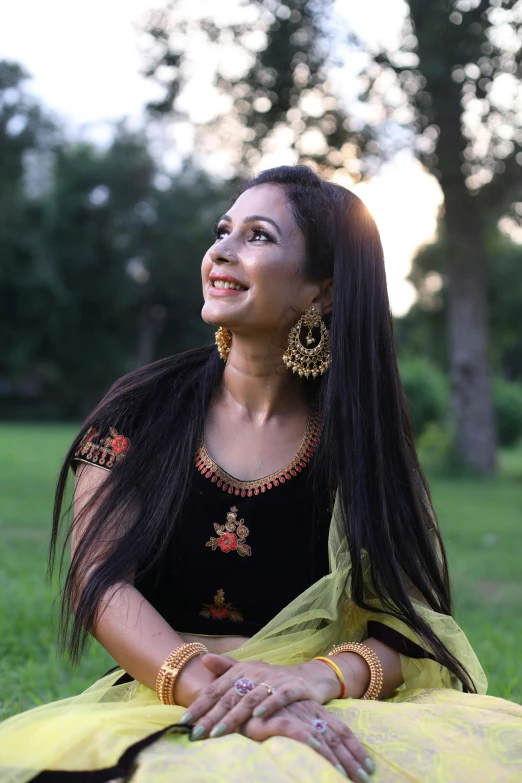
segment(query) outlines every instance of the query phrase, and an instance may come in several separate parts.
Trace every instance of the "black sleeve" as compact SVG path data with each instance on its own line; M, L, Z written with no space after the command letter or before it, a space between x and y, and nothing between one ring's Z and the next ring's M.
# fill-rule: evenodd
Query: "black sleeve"
M401 633L383 624L376 621L368 621L368 633L369 637L375 638L402 655L416 659L425 658L436 660L432 654L425 650L419 645L403 636Z
M111 471L114 466L123 460L130 446L129 438L112 427L102 432L93 427L86 432L72 458L71 463L72 471L76 472L77 463L81 462L94 465L107 471Z

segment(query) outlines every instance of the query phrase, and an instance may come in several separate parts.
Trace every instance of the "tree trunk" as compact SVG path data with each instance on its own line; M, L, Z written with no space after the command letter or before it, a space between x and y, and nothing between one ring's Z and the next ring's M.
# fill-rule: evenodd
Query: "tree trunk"
M485 273L486 266L483 237L486 228L477 208L477 204L466 185L463 167L467 139L462 135L462 87L451 75L468 49L476 51L478 39L459 33L449 16L449 4L410 0L411 17L414 24L418 42L419 69L425 80L425 90L430 100L419 109L440 131L433 168L439 179L444 196L446 248L446 270L449 303L448 328L452 390L452 408L457 444L462 456L482 473L494 473L495 467L496 431L493 410L488 349L488 333ZM477 20L487 3L481 2L476 10Z
M491 475L495 470L496 432L493 409L488 343L488 326L486 296L486 268L484 227L481 223L475 201L465 183L461 168L461 138L459 104L449 101L439 114L440 127L439 154L440 182L444 195L446 246L446 272L448 288L448 329L451 381L451 406L457 446L462 457L482 473Z
M472 247L461 248L448 236L448 249L459 253L447 266L448 290L448 323L451 375L451 396L452 412L458 449L464 458L482 473L491 475L495 470L496 431L493 412L490 370L488 352L487 323L484 271L481 247L475 247L476 252L472 256Z

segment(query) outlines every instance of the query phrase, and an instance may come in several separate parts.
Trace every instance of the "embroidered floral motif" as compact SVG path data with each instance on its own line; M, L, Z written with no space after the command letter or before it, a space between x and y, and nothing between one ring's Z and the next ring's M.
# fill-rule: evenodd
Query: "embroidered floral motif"
M231 605L231 603L225 603L225 595L224 590L219 589L214 597L213 604L203 604L203 608L200 613L200 615L208 619L212 618L218 620L228 619L234 622L242 622L243 618L242 613Z
M225 524L221 525L214 523L214 529L218 537L211 537L206 543L206 547L211 547L213 551L219 547L221 551L227 553L231 551L237 551L239 555L243 557L251 555L251 547L244 542L249 534L249 529L244 523L244 519L237 520L238 510L234 505L226 515L227 520Z
M306 467L314 452L319 440L321 426L318 414L313 412L309 417L305 433L299 449L291 463L281 470L254 481L244 481L234 478L217 465L210 456L202 440L195 454L195 466L205 477L209 479L224 491L241 497L257 495L280 485L296 476Z
M130 445L130 439L118 433L116 429L110 428L108 437L100 439L98 431L94 428L90 428L83 438L78 449L75 453L74 459L98 465L107 469L111 469L115 463L123 459Z
M127 451L129 444L129 439L122 435L118 435L112 440L111 444L112 450L118 453L124 453Z

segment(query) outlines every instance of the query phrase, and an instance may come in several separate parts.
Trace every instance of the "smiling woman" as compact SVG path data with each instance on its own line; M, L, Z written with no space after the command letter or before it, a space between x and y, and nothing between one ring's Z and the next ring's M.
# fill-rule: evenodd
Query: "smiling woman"
M91 632L119 664L78 697L43 706L10 719L0 726L0 776L2 781L166 781L331 781L344 777L360 781L518 781L522 773L522 707L486 696L486 678L465 636L454 621L444 547L414 446L396 363L381 244L375 224L361 201L348 190L321 180L307 167L269 169L248 184L216 226L215 241L202 259L203 320L218 327L217 344L156 362L120 379L90 415L66 456L59 480L51 550L53 560L61 527L61 509L70 466L76 473L74 512L70 527L72 558L63 593L62 628L74 660Z

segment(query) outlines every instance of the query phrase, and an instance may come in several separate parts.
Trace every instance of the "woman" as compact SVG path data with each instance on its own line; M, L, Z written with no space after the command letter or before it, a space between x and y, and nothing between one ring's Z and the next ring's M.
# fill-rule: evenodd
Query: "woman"
M396 363L381 244L375 224L358 198L344 188L321 181L308 167L270 169L249 183L215 229L215 240L202 261L203 319L218 328L217 348L205 348L156 362L120 379L89 417L68 454L59 479L51 552L55 555L68 466L76 471L74 520L70 530L73 556L64 589L63 630L75 661L90 631L120 665L79 696L39 708L6 721L0 729L1 781L201 781L387 781L520 781L522 774L522 707L485 695L486 681L476 656L452 617L446 558L429 493L417 460Z

